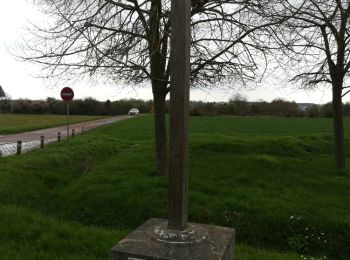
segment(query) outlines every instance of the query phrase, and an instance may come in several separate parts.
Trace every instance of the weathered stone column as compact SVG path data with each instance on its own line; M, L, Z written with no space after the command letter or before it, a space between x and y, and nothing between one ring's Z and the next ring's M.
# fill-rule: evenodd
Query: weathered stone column
M190 24L191 1L185 0L173 0L171 6L171 18L172 24L171 33L171 71L170 76L171 80L170 93L170 146L169 169L169 211L168 228L176 230L185 230L187 226L188 190L188 128L189 106L190 65L190 43L191 39Z

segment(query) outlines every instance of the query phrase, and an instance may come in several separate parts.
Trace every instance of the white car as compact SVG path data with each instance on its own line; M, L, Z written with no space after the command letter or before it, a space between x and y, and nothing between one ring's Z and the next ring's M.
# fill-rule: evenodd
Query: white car
M139 115L139 110L137 108L133 108L129 110L128 115Z

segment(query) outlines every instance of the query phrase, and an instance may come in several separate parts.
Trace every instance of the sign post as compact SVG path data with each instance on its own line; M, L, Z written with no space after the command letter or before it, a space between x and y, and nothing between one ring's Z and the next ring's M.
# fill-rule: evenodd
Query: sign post
M74 97L74 93L72 89L68 87L66 87L62 89L60 94L63 101L65 101L67 106L67 140L69 137L69 127L70 123L69 118L70 114L69 111L69 107L70 101L72 101Z

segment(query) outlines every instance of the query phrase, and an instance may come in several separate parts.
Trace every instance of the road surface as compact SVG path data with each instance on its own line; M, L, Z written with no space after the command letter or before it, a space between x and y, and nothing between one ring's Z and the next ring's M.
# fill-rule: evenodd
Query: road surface
M0 144L21 141L26 142L24 141L40 140L40 136L44 136L46 140L51 139L56 139L58 134L60 131L62 140L67 136L67 129L66 125L61 126L43 129L33 131L7 135L0 136ZM73 128L76 134L80 134L82 130L82 127L84 127L84 131L88 131L97 127L105 125L126 119L131 117L129 116L115 116L117 117L112 117L96 120L85 122L73 124L70 125L70 135Z

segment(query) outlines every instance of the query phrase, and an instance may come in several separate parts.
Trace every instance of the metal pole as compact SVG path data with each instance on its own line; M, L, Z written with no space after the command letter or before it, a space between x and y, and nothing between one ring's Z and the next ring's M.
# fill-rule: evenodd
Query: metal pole
M171 44L171 67L170 108L170 146L169 169L169 211L168 228L175 230L185 230L187 226L188 212L188 131L189 99L190 69L190 19L191 1L187 0L171 0L171 19L172 23Z
M69 123L70 125L69 118L69 102L67 102L67 139L69 139Z

